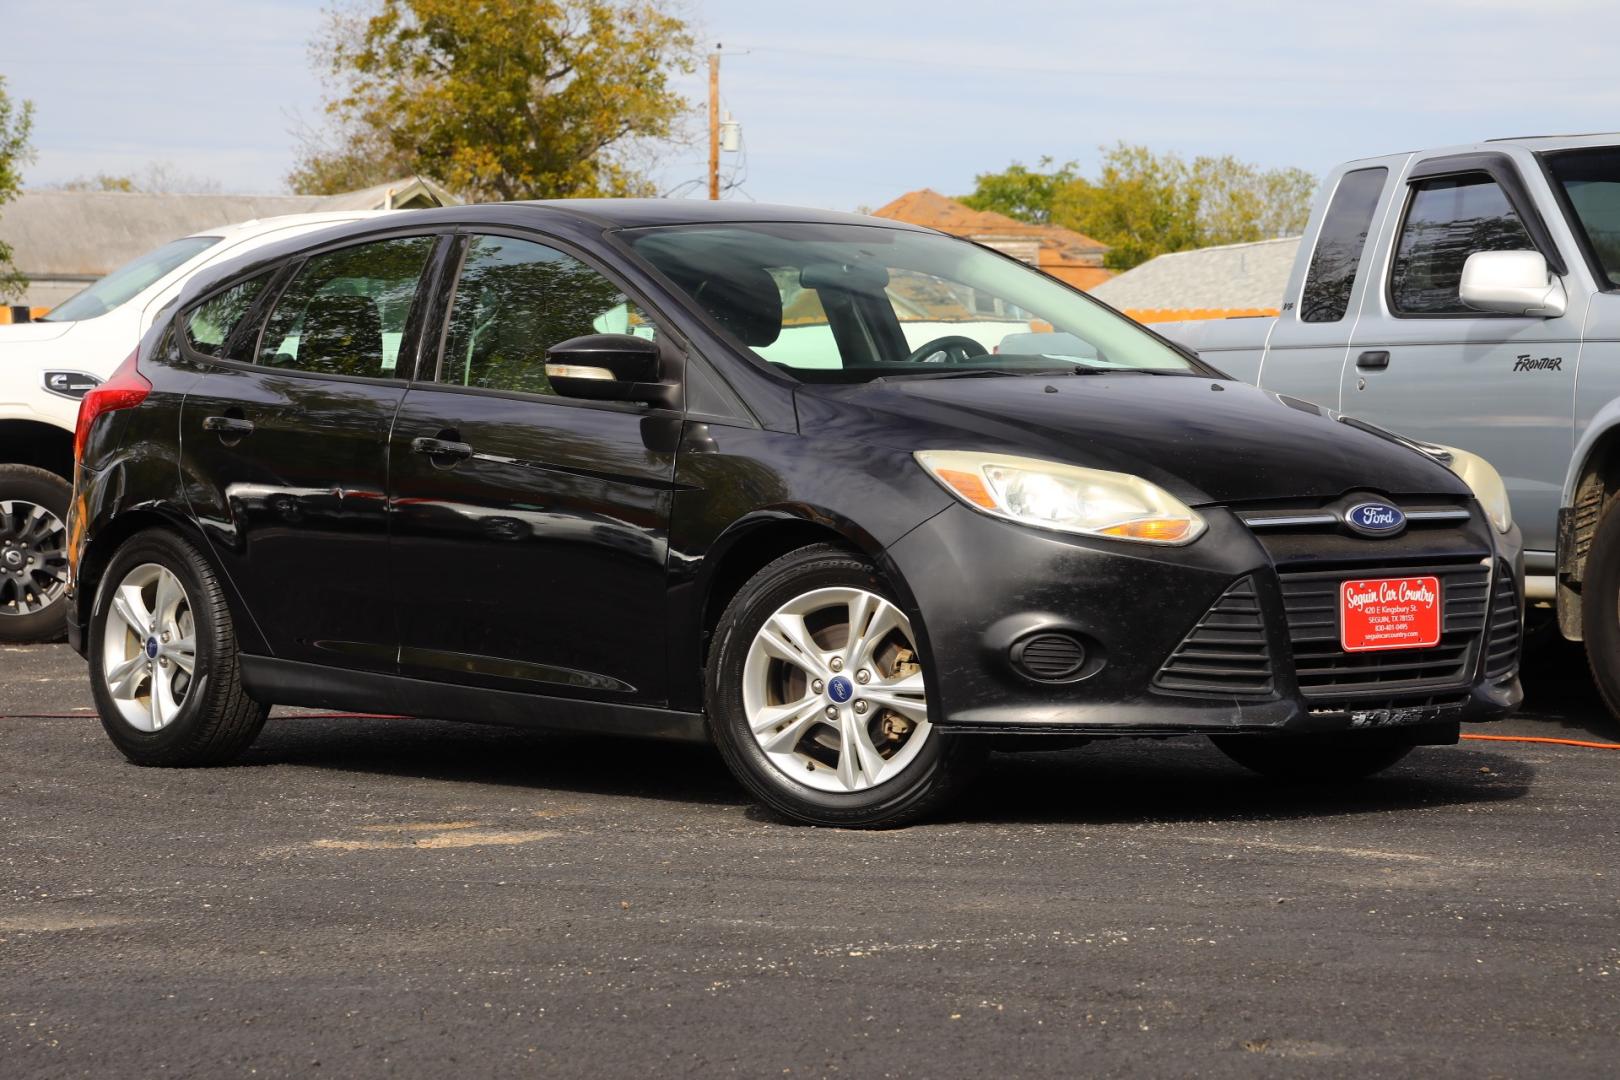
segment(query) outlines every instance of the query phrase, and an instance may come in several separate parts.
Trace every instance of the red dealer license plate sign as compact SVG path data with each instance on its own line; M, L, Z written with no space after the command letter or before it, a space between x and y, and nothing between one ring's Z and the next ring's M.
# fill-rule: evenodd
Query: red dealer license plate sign
M1355 580L1342 583L1340 595L1341 621L1341 647L1348 652L1359 652L1432 647L1440 643L1442 628L1441 588L1437 577L1415 577Z

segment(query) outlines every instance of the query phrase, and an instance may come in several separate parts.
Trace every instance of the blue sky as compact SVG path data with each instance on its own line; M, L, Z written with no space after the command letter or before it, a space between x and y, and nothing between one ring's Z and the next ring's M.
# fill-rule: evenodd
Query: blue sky
M1581 0L1431 0L1385 3L1028 2L897 4L828 0L812 5L735 0L682 0L704 44L724 43L723 103L745 125L748 194L758 200L843 208L877 204L924 185L952 194L971 188L974 174L1047 155L1093 163L1098 145L1124 139L1186 154L1229 153L1268 165L1298 165L1319 174L1345 158L1502 135L1620 129L1619 3ZM139 5L73 0L0 0L0 67L13 93L37 102L36 159L25 178L36 185L90 173L139 171L152 161L239 191L282 191L299 124L320 123L321 85L308 64L308 43L322 28L321 0L147 0ZM658 176L665 188L702 175L705 149L696 142L667 150ZM693 100L692 131L702 122L704 79L696 74L683 87Z

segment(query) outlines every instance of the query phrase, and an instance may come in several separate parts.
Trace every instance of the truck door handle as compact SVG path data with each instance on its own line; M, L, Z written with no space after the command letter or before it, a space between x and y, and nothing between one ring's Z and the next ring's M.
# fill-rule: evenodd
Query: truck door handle
M471 457L474 452L473 447L468 443L441 438L419 437L413 439L411 445L413 452L436 459L434 464L448 466Z
M1371 350L1360 353L1355 364L1359 369L1368 370L1380 370L1385 369L1389 366L1390 354L1387 350Z
M224 439L239 439L252 433L255 429L254 423L241 417L227 416L209 416L204 418L202 425L205 431L216 433Z

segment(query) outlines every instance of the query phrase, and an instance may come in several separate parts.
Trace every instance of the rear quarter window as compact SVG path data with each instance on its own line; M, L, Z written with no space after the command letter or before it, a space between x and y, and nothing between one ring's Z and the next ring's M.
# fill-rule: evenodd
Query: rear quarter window
M271 275L265 274L239 283L217 294L190 310L183 320L186 343L195 351L211 356L244 360L251 359L251 341L244 346L238 339L233 350L227 351L243 321L264 289Z
M1339 322L1346 315L1371 226L1388 173L1384 167L1348 171L1341 179L1327 209L1308 271L1301 302L1300 321L1311 323Z

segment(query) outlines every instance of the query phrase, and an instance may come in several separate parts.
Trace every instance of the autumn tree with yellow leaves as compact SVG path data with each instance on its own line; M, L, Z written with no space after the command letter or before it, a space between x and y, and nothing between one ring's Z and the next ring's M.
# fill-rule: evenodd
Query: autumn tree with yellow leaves
M371 0L363 8L330 12L328 32L313 50L331 88L326 108L331 128L307 137L289 183L300 194L331 194L413 174L432 177L470 201L647 194L648 147L675 135L689 103L671 88L674 77L693 70L694 42L684 22L650 3L618 0Z

